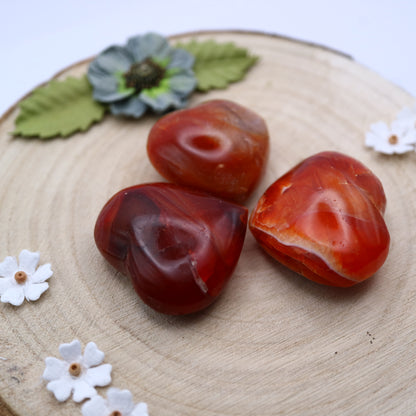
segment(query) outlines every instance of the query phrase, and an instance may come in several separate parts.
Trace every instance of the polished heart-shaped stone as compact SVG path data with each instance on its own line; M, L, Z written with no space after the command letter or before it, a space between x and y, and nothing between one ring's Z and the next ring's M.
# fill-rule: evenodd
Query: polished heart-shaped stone
M169 181L205 191L224 199L242 203L247 199L256 187L264 171L269 151L269 136L267 127L262 117L247 108L228 100L211 100L192 108L176 111L165 116L155 123L150 132L147 144L148 156L153 165L160 174Z
M97 219L95 227L95 241L100 252L117 270L131 278L134 288L143 301L156 310L169 314L186 314L200 310L212 303L220 293L233 272L239 258L244 242L248 217L247 209L234 203L227 202L207 194L169 183L155 183L135 186L123 190L114 195L103 208Z
M358 161L348 156L334 152L322 152L306 159L281 177L268 188L258 202L250 217L250 230L263 248L273 257L291 269L318 283L342 287L348 287L366 279L375 273L385 262L389 250L390 236L383 217L386 205L386 198L381 182L371 171Z

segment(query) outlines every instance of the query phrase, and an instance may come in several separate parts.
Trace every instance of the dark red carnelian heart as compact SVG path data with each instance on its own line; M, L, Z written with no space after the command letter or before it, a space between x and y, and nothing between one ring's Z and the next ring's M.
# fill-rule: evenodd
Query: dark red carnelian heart
M189 109L179 110L165 116L155 123L148 137L147 149L150 160L158 172L169 181L202 190L222 198L240 203L244 202L256 187L264 171L269 149L269 137L267 127L263 119L252 111L234 102L223 100L211 100Z
M355 159L336 152L323 152L306 159L271 185L260 199L250 218L250 229L257 240L270 255L293 270L316 282L333 286L348 287L366 279L375 273L383 264L388 254L390 238L383 216L386 204L385 194L380 181L371 171Z
M243 246L247 225L248 213L246 208L206 194L168 183L157 183L134 186L120 191L109 200L100 213L95 226L95 240L99 250L112 266L122 273L130 276L136 291L143 301L156 310L169 314L185 314L197 311L209 305L219 294L235 268Z

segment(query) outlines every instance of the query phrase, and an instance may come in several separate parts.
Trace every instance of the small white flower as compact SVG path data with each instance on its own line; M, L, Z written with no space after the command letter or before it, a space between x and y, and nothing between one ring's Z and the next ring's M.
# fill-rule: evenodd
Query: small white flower
M112 367L109 363L100 365L104 359L104 353L98 349L94 342L88 343L85 348L84 355L82 355L81 344L77 339L69 343L59 345L59 351L64 361L53 357L48 357L45 359L46 367L43 374L43 378L48 382L47 389L53 393L58 401L64 401L68 399L73 391L73 400L78 403L87 398L91 398L97 394L94 386L107 386L111 381L111 373Z
M0 265L0 300L5 303L9 303L15 306L21 305L25 298L29 301L34 301L38 300L42 293L48 289L49 285L46 281L53 275L50 264L44 264L36 269L38 264L40 255L36 252L31 252L27 250L22 250L19 256L19 264L15 257L7 256Z
M409 130L404 124L395 123L390 127L385 123L380 121L370 126L370 130L366 135L365 143L367 147L372 147L377 151L386 154L400 154L415 150L416 138L416 130Z
M142 402L135 405L132 399L132 393L128 390L122 390L115 388L110 388L107 393L107 400L106 400L100 396L96 396L85 403L82 407L82 415L85 416L148 416L148 411L147 404Z

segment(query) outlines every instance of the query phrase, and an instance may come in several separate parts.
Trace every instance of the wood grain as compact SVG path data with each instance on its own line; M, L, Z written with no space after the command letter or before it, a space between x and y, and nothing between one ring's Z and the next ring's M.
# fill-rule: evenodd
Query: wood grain
M0 303L0 355L8 360L0 360L0 415L80 415L80 406L72 401L58 404L41 379L45 356L58 356L58 344L78 338L84 345L93 340L106 354L105 362L113 364L113 387L130 389L136 401L147 401L151 415L165 416L272 415L412 415L416 407L416 301L416 263L413 246L416 232L416 154L384 157L364 148L364 136L371 123L380 120L391 121L402 107L413 103L413 97L345 56L315 45L257 33L217 32L194 34L195 38L233 41L260 56L260 60L243 81L221 91L192 95L191 105L212 98L228 98L253 109L264 117L271 133L272 147L266 175L247 207L251 207L269 184L305 157L322 150L335 150L354 156L373 170L384 183L388 201L386 220L393 238L389 258L377 275L359 286L343 290L319 286L285 269L265 255L248 234L238 267L226 290L214 305L201 313L186 317L168 317L148 309L137 297L128 279L116 273L100 256L94 244L92 232L98 212L110 196L128 185L161 180L147 159L145 150L147 134L156 118L150 115L137 122L107 116L104 122L70 138L45 141L14 139L9 135L18 112L14 107L0 121L0 260L25 248L41 252L41 263L51 262L54 272L49 289L37 303L26 303L18 308ZM61 72L60 77L86 73L87 61ZM181 35L181 40L191 39L191 35Z

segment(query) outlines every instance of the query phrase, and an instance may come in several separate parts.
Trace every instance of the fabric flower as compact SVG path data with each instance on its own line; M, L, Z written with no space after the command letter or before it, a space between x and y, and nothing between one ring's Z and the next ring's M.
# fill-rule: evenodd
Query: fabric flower
M385 122L378 122L371 125L370 130L366 135L365 143L367 147L371 147L380 152L386 154L400 154L415 150L416 138L416 130L409 130L405 125L397 123L393 123L390 128Z
M111 381L111 373L112 367L109 363L100 365L104 359L104 353L98 349L94 342L88 343L85 348L84 355L82 355L81 344L77 339L68 344L60 344L59 351L64 360L60 360L54 357L47 357L45 360L46 367L43 374L43 378L48 382L47 389L53 393L58 401L66 401L73 391L73 401L80 402L87 398L91 398L97 394L95 386L107 386Z
M53 275L50 264L44 264L36 269L38 264L40 255L36 252L31 252L27 250L22 250L19 256L19 263L15 257L7 256L0 265L0 300L5 303L9 303L15 306L21 305L25 298L29 301L34 301L38 300L42 293L48 289L49 285L46 281Z
M117 115L121 114L138 118L142 116L149 107L157 113L162 113L172 108L183 108L186 104L186 97L196 88L196 80L192 69L194 62L194 56L182 49L170 47L166 39L156 33L149 33L144 35L130 38L125 47L119 46L112 46L104 50L90 65L88 71L88 78L93 87L93 96L95 100L105 103L109 103L111 112Z
M148 411L147 404L142 402L135 405L133 401L131 392L127 390L120 390L116 388L110 388L107 393L107 400L106 400L100 396L96 396L85 403L82 407L82 415L85 416L148 416Z

